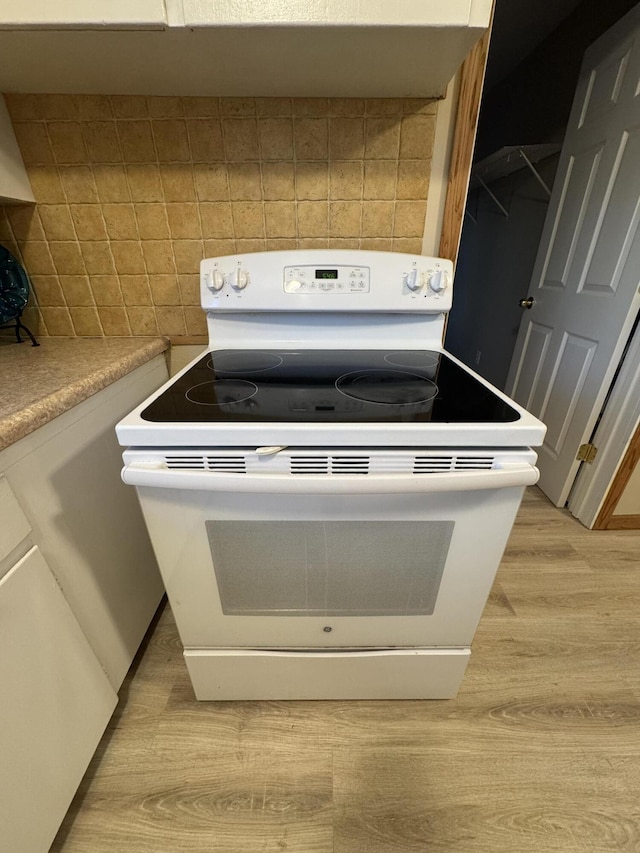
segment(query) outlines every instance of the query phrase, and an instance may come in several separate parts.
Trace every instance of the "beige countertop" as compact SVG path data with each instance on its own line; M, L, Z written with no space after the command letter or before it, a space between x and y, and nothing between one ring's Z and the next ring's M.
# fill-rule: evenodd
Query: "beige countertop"
M149 338L42 338L40 347L33 347L27 342L20 344L5 342L0 343L0 450L14 443L169 348L169 340L159 337Z

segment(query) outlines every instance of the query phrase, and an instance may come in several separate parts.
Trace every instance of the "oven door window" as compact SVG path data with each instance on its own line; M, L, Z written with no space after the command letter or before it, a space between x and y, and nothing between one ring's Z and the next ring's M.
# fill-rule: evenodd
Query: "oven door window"
M447 520L403 521L245 521L222 520L205 522L223 614L249 616L369 616L429 615L433 613L455 523Z

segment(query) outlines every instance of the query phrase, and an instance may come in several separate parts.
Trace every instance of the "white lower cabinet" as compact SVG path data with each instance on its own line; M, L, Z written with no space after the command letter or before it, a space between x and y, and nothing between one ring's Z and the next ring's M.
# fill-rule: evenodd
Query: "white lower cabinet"
M33 546L0 580L0 688L2 695L0 706L0 825L2 829L1 849L15 853L43 853L49 848L115 707L117 696L38 548Z
M165 357L160 355L0 452L0 853L47 853L115 707L119 689L164 592L136 496L120 479L121 457L114 424L167 379Z

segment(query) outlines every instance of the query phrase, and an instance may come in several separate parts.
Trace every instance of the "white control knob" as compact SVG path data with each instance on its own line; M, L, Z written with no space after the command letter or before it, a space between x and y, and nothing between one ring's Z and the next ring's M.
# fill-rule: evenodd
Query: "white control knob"
M298 291L302 286L302 282L295 280L289 280L285 282L285 292L289 293L293 293Z
M225 283L225 278L223 274L218 270L212 270L207 277L207 285L209 289L215 292L220 291L223 287Z
M413 268L410 272L404 274L403 279L404 284L410 291L419 291L423 286L422 278L417 268Z
M444 270L438 270L429 276L428 283L429 289L434 293L441 293L445 291L448 285L448 276Z
M238 291L245 289L249 282L249 276L248 272L239 267L231 274L231 285L233 289Z

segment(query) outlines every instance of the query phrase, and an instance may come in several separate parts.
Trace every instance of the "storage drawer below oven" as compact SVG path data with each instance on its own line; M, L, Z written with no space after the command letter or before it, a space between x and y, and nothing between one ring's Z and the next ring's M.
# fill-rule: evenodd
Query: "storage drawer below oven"
M197 649L185 649L184 655L197 700L209 700L374 699L446 699L456 697L470 656L470 648L456 649L409 649L333 652Z

